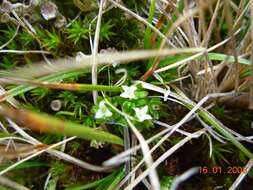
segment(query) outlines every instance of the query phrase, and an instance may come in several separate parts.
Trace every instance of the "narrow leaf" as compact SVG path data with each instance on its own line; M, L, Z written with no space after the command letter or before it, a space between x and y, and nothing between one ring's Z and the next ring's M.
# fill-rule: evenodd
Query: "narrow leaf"
M85 127L85 126L68 121L63 121L59 119L53 117L46 114L41 114L28 111L19 109L12 108L1 104L0 109L0 114L2 115L10 118L16 122L24 126L25 127L29 127L30 129L42 132L55 134L59 134L69 136L76 136L83 139L91 140L95 140L122 145L123 145L123 143L122 139L114 135L107 132L101 131L99 131L93 128Z

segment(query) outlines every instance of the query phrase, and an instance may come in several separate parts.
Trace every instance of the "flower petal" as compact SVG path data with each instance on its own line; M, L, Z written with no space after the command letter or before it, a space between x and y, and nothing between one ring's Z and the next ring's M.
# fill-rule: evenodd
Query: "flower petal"
M112 112L106 107L105 102L106 101L100 101L99 105L99 109L97 111L95 115L95 118L100 119L98 118L110 117L112 116Z
M128 91L130 87L126 86L127 85L122 85L123 90L126 92Z
M97 119L105 117L104 116L103 112L99 109L99 111L98 109L95 115L96 120Z
M148 111L148 106L147 105L145 106L142 108L141 107L141 112L146 114Z
M134 108L135 112L136 112L136 116L141 123L142 121L152 119L152 118L148 113L147 115L148 110L148 106L144 106L143 108Z
M106 118L107 117L111 117L112 116L112 112L107 109L104 114Z
M103 108L104 106L105 108L105 101L100 101L99 105L99 109Z
M149 120L153 118L148 114L144 114L146 115L143 115L143 119L145 120Z
M138 89L134 86L130 86L130 87L123 85L122 87L124 91L124 92L119 95L122 97L132 99L136 98L135 93L135 91Z
M128 93L124 92L119 95L124 98L129 98L129 97Z

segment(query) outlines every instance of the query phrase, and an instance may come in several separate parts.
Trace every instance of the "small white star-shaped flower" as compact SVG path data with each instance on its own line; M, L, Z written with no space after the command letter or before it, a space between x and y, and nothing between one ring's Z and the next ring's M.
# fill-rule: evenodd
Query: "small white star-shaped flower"
M130 87L123 85L122 87L124 91L124 92L120 94L121 97L126 98L132 99L136 98L135 93L135 91L138 89L134 86L130 86Z
M95 116L96 119L107 117L111 117L112 116L112 112L106 107L105 102L106 101L101 101L99 104L99 108L96 113Z
M148 110L148 106L147 105L141 108L134 108L135 112L136 112L136 116L140 122L143 122L144 120L148 120L153 118L148 114L147 115Z
M95 140L93 140L90 142L90 146L95 148L98 149L103 147L104 146L104 142L99 141Z

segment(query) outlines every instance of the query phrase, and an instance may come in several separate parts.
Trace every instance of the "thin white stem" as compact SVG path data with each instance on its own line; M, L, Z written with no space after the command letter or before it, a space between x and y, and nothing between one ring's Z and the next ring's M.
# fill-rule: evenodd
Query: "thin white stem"
M11 38L4 44L0 46L0 50L7 46L7 45L13 41L17 34L19 30L20 26L21 25L18 25L15 32Z
M236 190L244 178L246 177L253 166L253 160L251 159L250 159L247 164L244 168L244 171L242 172L241 173L237 178L236 180L229 189L230 190Z
M149 168L152 166L153 162L152 156L151 154L147 143L141 134L127 117L124 119L126 119L131 129L137 138L140 143L142 150L144 156L145 154L145 161L148 169ZM152 169L149 174L151 185L153 190L158 190L160 189L160 185L158 176L156 170L157 169Z
M92 66L93 57L92 55L88 55L80 58L81 59L76 60L76 58L67 58L59 59L51 61L53 65L45 65L44 62L40 64L34 64L17 69L12 72L17 77L23 78L25 76L32 77L36 77L49 74L63 71L80 69L89 68ZM147 59L159 56L163 56L174 55L182 53L191 53L202 52L205 48L186 48L184 49L175 49L153 50L139 50L131 51L115 52L101 53L97 54L97 63L99 66L106 65L111 65L115 63L115 62L120 63L128 63L132 61L136 61L140 60Z
M95 34L93 45L92 54L93 58L92 71L92 84L95 85L97 84L97 56L98 52L99 38L101 24L103 9L104 2L106 2L106 0L101 0L100 2L99 11L97 19L97 22ZM97 91L93 91L93 100L96 105L97 102L97 95L98 97Z
M80 167L85 169L99 172L106 171L112 167L104 167L93 165L78 159L67 154L54 149L45 150L48 151L46 152L58 158L70 163L75 164ZM8 119L8 121L10 124L19 134L25 138L26 139L19 138L17 138L28 142L29 143L36 145L39 144L43 144L28 134L13 122L12 121ZM75 138L77 137L73 137L73 139Z
M44 190L47 190L48 185L51 177L52 173L50 172L47 177L45 181L44 188Z
M132 176L140 167L144 162L146 155L144 155L144 157L132 170L129 174L125 176L125 177L120 183L117 188L117 190L128 180L128 178ZM150 153L153 153L164 141L168 139L169 136L168 133L157 143L156 144L156 145L152 147L152 150L151 148ZM166 130L170 131L173 130L174 126L165 125L164 122L163 125L164 125L169 129ZM188 132L187 136L191 136L193 134L189 133ZM159 122L156 121L157 124L161 124L162 122L159 121Z
M177 67L186 63L189 61L193 60L205 54L206 53L210 52L223 45L228 42L231 38L230 36L229 38L228 38L213 46L209 48L205 51L201 52L187 58L177 62L161 68L156 70L155 73L158 73L166 71L173 68ZM235 35L239 33L240 29L236 32L236 34Z
M172 154L186 143L192 139L193 138L197 138L203 134L205 133L205 129L202 129L192 134L191 135L186 137L171 148L162 155L153 163L152 167L147 168L144 172L135 179L136 180L124 189L126 190L130 190L134 188L137 184L149 174L150 170L154 169L160 165L164 160Z
M0 53L8 53L23 54L31 54L29 53L36 54L50 54L50 52L41 50L26 50L28 51L22 50L10 50L2 49L1 51L0 49Z
M47 151L48 150L49 150L61 145L61 144L72 140L76 137L71 137L67 139L52 145L31 155L13 164L0 172L0 176L6 173L20 164L25 162L26 161L31 159Z
M111 166L120 165L120 164L125 162L128 158L126 160L126 156L127 157L134 152L140 149L141 148L140 145L136 145L138 146L135 146L130 149L118 154L118 155L115 156L111 158L104 162L103 161L103 165L107 166ZM149 139L146 140L146 141L148 144L152 142L156 139L167 133L169 130L170 129L166 129L164 130L163 130Z
M30 190L30 189L13 181L5 177L1 176L0 177L0 184L1 184L5 186L9 187L15 190Z
M174 179L171 186L170 190L176 190L180 184L181 183L189 178L193 175L198 173L199 169L198 167L193 167L195 168L192 168L188 170L179 176Z

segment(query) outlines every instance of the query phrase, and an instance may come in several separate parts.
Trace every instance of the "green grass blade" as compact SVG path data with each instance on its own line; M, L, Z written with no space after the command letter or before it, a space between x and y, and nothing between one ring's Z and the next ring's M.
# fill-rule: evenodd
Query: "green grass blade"
M171 56L165 59L161 60L160 65L159 63L159 68L175 63L183 60L193 55L194 54L183 54L179 55ZM235 60L234 56L232 56L220 53L208 53L207 56L208 59L212 61L224 61L231 62L231 63L235 62ZM249 65L251 64L250 60L243 58L238 58L238 63L245 65L251 66ZM199 57L201 58L197 58L200 60L204 60L207 58L204 56Z
M88 127L69 121L65 121L61 120L49 115L41 113L36 113L29 111L17 109L5 106L6 105L1 105L0 108L0 114L10 118L16 122L24 126L40 132L70 136L76 136L83 139L90 140L94 140L122 145L123 145L123 140L119 137L114 135L107 132L96 130L98 129Z
M224 61L231 62L235 62L235 60L234 56L226 55L227 54L215 53L208 53L208 57L210 60L217 61ZM242 58L238 58L238 61L240 64L249 65L251 64L250 60Z
M117 86L100 85L82 84L79 84L79 90L77 89L79 91L94 91L92 90L101 91L116 92L118 92L122 91L121 87Z
M28 162L21 163L21 164L16 166L13 170L22 170L26 169L39 168L46 167L50 167L50 165L49 164L36 161L26 161ZM3 170L9 167L12 164L4 164L0 165L0 170Z
M151 28L149 27L147 27L145 31L144 38L144 49L150 49L152 47L151 40ZM156 0L151 0L151 4L149 10L149 14L148 21L151 25L154 17L155 9Z
M110 185L107 189L108 190L113 190L115 187L121 180L124 176L125 172L123 168L114 179Z
M68 71L62 72L39 78L38 80L44 82L53 82L61 80L75 76L89 72L86 70L79 70L77 71ZM16 87L15 87L8 91L8 94L4 96L1 100L5 100L5 99L19 95L35 88L37 87L24 85L20 85Z
M114 178L117 172L116 170L115 172L114 172L108 176L105 177L101 179L91 183L83 185L79 185L74 187L68 187L64 189L66 190L84 190L94 188L101 184L106 182L113 181Z

